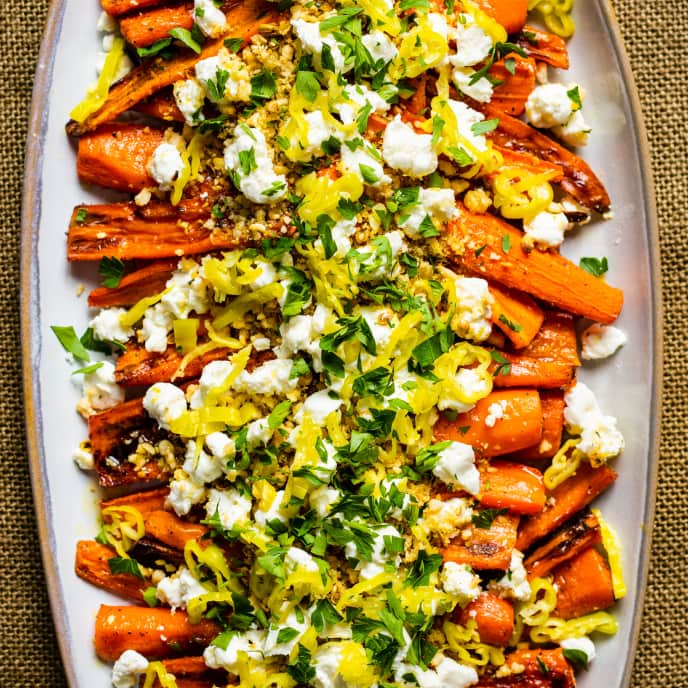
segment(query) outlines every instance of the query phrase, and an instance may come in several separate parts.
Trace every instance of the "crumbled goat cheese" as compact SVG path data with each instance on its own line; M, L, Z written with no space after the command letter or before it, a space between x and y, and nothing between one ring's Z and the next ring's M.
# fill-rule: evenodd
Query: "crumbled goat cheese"
M298 615L296 610L292 610L286 618L278 625L272 624L267 633L264 643L264 650L265 656L285 656L289 655L299 641L302 635L307 631L310 626L309 622L305 614L300 609ZM287 628L292 629L298 632L292 639L286 642L277 643L279 635L282 628Z
M474 370L470 368L460 368L454 378L454 382L460 390L462 395L465 399L475 399L485 397L490 391L490 384L488 380L481 376ZM458 399L456 394L453 393L449 394L442 394L438 402L438 409L442 411L445 410L451 410L460 413L464 413L474 407L474 403L465 402Z
M443 566L440 578L442 586L445 592L460 599L462 606L476 599L480 593L480 578L474 574L470 567L466 565L461 565L454 562L446 562Z
M577 382L575 386L566 392L564 416L567 429L571 434L580 434L581 440L576 448L584 453L594 461L602 461L617 455L624 447L624 441L623 437L616 427L617 423L615 418L603 414L593 393L583 382Z
M286 493L284 490L278 490L268 508L265 510L258 508L254 514L254 521L259 525L264 527L274 520L286 522L287 518L285 510L289 504L284 501Z
M228 378L233 371L233 364L229 361L219 360L210 362L204 367L199 380L199 386L190 399L190 405L191 409L198 409L203 407L209 397L223 389Z
M263 657L263 638L261 633L257 631L248 631L241 634L232 635L225 649L212 644L205 648L203 655L206 666L212 669L225 669L228 673L236 675L246 664L244 653L253 661L260 661Z
M310 22L299 19L293 19L291 23L294 31L301 44L302 52L313 56L313 65L317 71L322 71L322 66L321 55L325 44L329 47L336 73L348 71L351 67L345 67L345 59L338 43L334 37L330 35L322 36L320 32L319 22Z
M213 0L194 0L194 19L196 24L204 35L210 37L217 37L223 34L227 26L227 21L224 12L216 6Z
M139 685L139 677L147 670L149 663L147 659L137 652L133 650L127 650L122 653L113 666L111 680L113 688L134 688Z
M158 382L151 386L146 392L144 396L143 403L144 408L151 417L155 419L160 427L166 430L170 430L170 424L181 416L187 409L187 403L183 390L170 383Z
M294 390L298 384L298 378L290 379L290 375L293 364L292 359L281 359L277 358L266 362L249 373L247 370L242 371L232 385L233 389L247 392L251 394L282 395Z
M488 414L485 419L485 425L491 428L496 425L497 420L502 419L504 416L507 405L506 399L493 403L488 406Z
M526 114L529 121L533 126L540 128L549 128L566 124L572 116L574 103L569 96L567 87L561 84L551 83L538 86L532 91L526 103Z
M472 16L468 14L461 14L458 18L455 35L456 45L456 53L449 56L449 62L455 67L468 67L483 61L493 49L493 40L475 22Z
M490 584L490 588L505 596L515 600L524 602L529 600L531 593L531 588L527 578L527 573L523 565L523 553L515 549L512 552L509 568L505 575L497 581Z
M205 499L206 495L206 490L202 485L198 485L194 480L188 477L183 470L175 471L174 478L170 483L170 491L165 503L172 507L178 516L186 515L194 505L202 503Z
M377 347L384 349L387 345L399 321L398 317L391 309L383 307L359 307L356 312L357 315L363 317L371 331Z
M274 170L272 161L264 135L259 129L238 125L234 131L234 139L226 144L224 155L224 162L227 169L238 184L239 190L252 202L260 204L272 203L282 198L288 189L285 175L277 175Z
M397 49L393 42L381 31L375 31L362 36L361 41L367 49L375 62L382 60L386 64L395 59L398 53Z
M431 499L426 505L421 523L424 530L437 534L443 542L447 543L461 532L465 526L471 522L473 512L468 501L461 498L454 498L447 500Z
M583 653L586 655L588 663L592 662L596 657L596 649L594 643L586 636L580 636L582 637L568 638L559 641L560 646L565 650L575 650Z
M471 82L475 74L474 70L467 68L459 67L454 70L452 74L452 78L456 86L462 93L478 102L487 103L492 99L494 87L492 83L487 77L482 77L473 83Z
M565 233L571 226L565 213L554 213L546 211L541 211L531 218L524 221L523 226L525 233L525 243L531 245L536 244L542 248L551 248L559 246L563 242Z
M195 441L192 440L188 442L185 456L185 460L182 468L196 483L201 484L213 482L223 474L224 470L224 466L222 461L200 449L198 449Z
M346 688L346 684L343 679L339 669L342 662L342 649L336 644L328 644L318 648L312 658L312 665L315 670L315 676L311 680L311 685L315 688Z
M404 252L407 247L403 233L397 230L393 230L377 237L380 242L383 236L389 246L389 257L386 251L383 253L373 245L365 245L358 248L360 256L367 256L359 260L359 271L356 278L361 281L378 281L386 278L390 279L396 276L398 270L397 259L400 253Z
M184 169L184 163L180 152L176 145L163 141L156 148L147 164L147 170L162 191L171 189L174 182Z
M173 326L173 316L162 303L158 303L146 310L143 317L140 335L145 344L145 349L150 352L156 352L160 353L165 352L168 346L168 334Z
M463 489L474 495L480 491L480 475L475 465L475 456L472 446L460 442L452 441L450 445L441 451L438 456L438 460L432 471L437 478L452 488Z
M235 445L234 440L224 433L217 431L205 436L205 442L206 446L212 455L218 459L226 459L232 457L235 453Z
M252 506L252 500L234 489L224 490L211 489L208 493L208 499L206 505L206 514L209 519L217 514L223 527L229 530L242 523L245 523L250 517Z
M416 134L412 127L402 122L398 114L386 127L383 139L383 158L389 166L413 177L420 177L429 175L437 169L438 159L436 152L432 149L432 136L428 134Z
M299 568L300 568L306 571L315 572L319 571L318 565L309 553L297 547L290 547L285 554L285 571L289 574L293 573Z
M108 33L113 33L117 31L118 25L116 19L104 11L101 11L97 23L96 27L98 31Z
M329 396L328 390L324 389L310 395L305 399L302 408L294 415L294 419L298 424L303 421L304 416L310 416L314 423L319 426L323 426L328 416L338 410L340 406L345 402L341 399L334 399Z
M332 505L336 503L341 498L341 494L339 490L323 485L312 491L309 495L309 502L310 506L318 514L319 518L323 519L327 517L331 509Z
M456 118L458 134L465 139L479 152L483 152L487 150L487 140L484 135L474 133L473 126L485 120L485 118L483 114L471 108L463 102L450 99L446 102Z
M121 318L127 311L122 308L104 308L90 321L89 325L93 330L95 338L104 341L115 341L124 343L129 339L134 336L134 330L130 327L121 325Z
M458 688L467 688L478 682L478 675L475 668L460 664L448 657L442 657L436 664L434 669L423 669L417 665L401 663L395 671L395 676L404 686L411 685L416 685L420 688ZM410 684L405 681L404 676L414 676L414 683Z
M93 453L89 449L79 446L73 454L73 459L80 469L85 470L93 470L95 467Z
M342 100L334 105L332 109L339 115L343 123L348 125L353 123L361 109L367 106L370 106L370 112L387 112L391 106L387 101L374 91L370 90L365 84L356 84L356 85L345 87L342 91Z
M433 223L441 224L457 216L458 212L453 189L420 188L418 202L398 216L398 224L404 231L409 238L419 238L421 223L429 216Z
M385 174L383 166L380 160L379 152L372 146L364 144L352 150L345 144L341 150L341 165L343 173L350 172L359 176L365 185L373 187L378 187L391 183L391 178Z
M591 129L585 120L581 110L577 110L565 124L553 128L553 133L569 146L574 147L581 147L587 145Z
M481 278L457 277L454 281L457 306L457 310L451 321L452 329L463 338L479 342L483 341L490 336L492 329L491 319L492 315L491 305L493 301L489 289L487 281Z
M361 579L368 580L383 572L386 564L391 563L397 568L400 563L400 555L390 556L385 550L385 544L384 540L385 536L399 538L401 536L398 530L390 525L385 525L377 529L373 535L372 552L371 561L360 560L357 547L355 542L350 542L345 545L345 556L349 559L354 559L359 560L355 567L360 573Z
M208 98L219 106L221 110L228 107L232 102L239 101L244 102L250 100L251 86L249 71L245 63L235 54L222 47L217 55L198 61L195 67L195 75L203 87ZM225 80L223 92L219 92L223 84Z
M194 126L205 119L202 110L205 99L205 91L200 81L194 77L186 80L181 80L174 83L173 90L175 101L178 108L183 115L186 123L190 126Z
M87 417L95 413L112 407L124 401L125 395L123 389L118 386L114 378L115 367L110 361L104 361L101 366L94 371L83 375L82 388L82 397L78 403L77 408L82 415Z
M607 358L612 355L627 342L627 338L624 332L616 327L595 323L586 329L581 336L582 349L581 354L582 358L586 360L595 360Z
M249 448L253 448L261 444L267 445L272 437L273 431L269 426L268 418L262 418L251 422L248 426L246 441Z
M173 611L178 608L185 609L189 601L194 598L207 593L206 589L190 572L186 567L182 566L171 576L164 577L157 585L157 597L161 602L169 605Z
M280 332L282 339L281 345L273 350L278 357L288 358L302 350L310 355L319 361L320 355L319 341L327 321L332 315L331 311L319 303L313 315L300 315L294 316L288 321L280 324Z

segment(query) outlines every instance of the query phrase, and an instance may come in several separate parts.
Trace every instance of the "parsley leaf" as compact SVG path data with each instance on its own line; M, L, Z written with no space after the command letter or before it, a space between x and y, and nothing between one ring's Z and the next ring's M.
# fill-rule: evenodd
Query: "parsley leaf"
M269 69L264 69L251 79L251 99L260 103L274 97L277 91L277 86L274 74Z
M316 99L320 90L320 83L319 83L315 73L311 71L297 71L295 86L297 92L301 94L308 102L313 103Z
M609 268L608 260L605 256L600 259L593 257L584 257L580 259L579 266L588 273L596 277L600 277L606 273Z
M338 623L343 617L327 599L319 600L311 614L311 622L318 633L321 633L326 626Z
M115 557L108 559L108 565L112 574L130 574L142 579L144 578L137 562L133 559L121 557Z
M178 40L197 54L201 54L201 46L192 32L184 28L179 27L169 30L169 35Z
M244 41L245 40L239 37L237 38L226 38L224 41L224 45L228 50L232 52L237 53L241 47Z
M299 643L297 656L294 661L287 665L286 670L289 675L299 684L305 685L310 683L317 673L311 665L311 652L303 645Z
M429 585L431 575L438 571L443 561L442 555L438 554L427 554L426 550L420 549L417 557L407 575L406 583L414 588Z
M156 607L159 603L157 596L157 586L150 586L146 588L143 594L144 600L149 607Z
M292 403L289 399L285 399L274 407L268 418L268 425L270 429L274 430L278 428L288 416L291 409Z
M501 322L514 332L519 333L522 329L522 325L515 323L509 319L504 314L500 314L499 321Z
M81 361L88 362L90 357L83 344L77 336L73 326L51 326L52 330L58 339L63 348L77 359Z
M211 99L215 101L219 101L223 99L225 94L225 89L230 76L229 72L220 68L218 68L215 73L214 79L209 79L206 84Z
M474 123L471 127L471 132L476 136L483 135L496 129L499 125L499 119L497 118L487 120L483 121Z
M574 664L588 670L589 664L589 660L588 656L584 651L575 649L567 649L569 648L563 650L563 654L565 658Z
M476 528L488 530L491 527L494 520L499 516L508 513L508 509L485 508L479 511L475 511L471 517L472 522Z
M150 57L156 55L169 47L172 42L172 37L168 38L164 38L159 40L147 47L138 47L136 50L138 56L142 58Z

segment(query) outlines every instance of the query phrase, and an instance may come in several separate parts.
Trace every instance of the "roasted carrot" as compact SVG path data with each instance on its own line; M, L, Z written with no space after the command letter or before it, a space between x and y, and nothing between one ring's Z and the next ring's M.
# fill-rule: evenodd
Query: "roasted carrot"
M92 584L115 594L132 600L136 602L143 602L143 594L147 586L145 581L132 574L126 573L113 574L108 563L109 560L118 556L114 549L100 544L94 541L79 541L77 544L75 564L75 573L81 578Z
M491 283L488 287L493 298L492 313L492 321L510 340L516 349L527 346L535 337L539 331L544 321L544 312L532 298L526 294L503 286L497 283ZM509 327L506 323L517 324L517 327Z
M569 58L567 44L562 38L537 27L526 25L523 30L516 38L515 42L531 57L540 62L544 62L556 68L565 69L569 69Z
M207 667L202 656L196 656L194 657L182 657L163 660L163 664L166 670L175 677L177 688L211 688L216 685L219 686L227 683L227 676L225 672L221 670L212 670ZM159 683L153 683L153 688L162 688Z
M79 136L95 129L104 123L112 121L122 113L134 107L137 103L178 80L186 77L198 61L216 55L223 45L222 39L206 41L200 56L189 51L171 60L157 58L145 63L134 69L123 79L113 86L104 105L82 122L70 121L66 127L69 135ZM246 0L226 12L228 25L232 27L233 34L248 40L263 26L276 22L280 17L279 13L261 0Z
M480 215L471 213L463 206L459 204L459 216L450 223L446 241L448 250L454 253L455 260L468 271L485 276L508 287L523 291L550 303L563 310L604 323L611 323L619 316L623 302L623 292L609 285L603 280L590 274L559 254L534 250L526 253L521 246L522 233L504 221L492 215Z
M526 676L519 674L513 674L501 677L491 676L484 676L480 677L478 683L474 684L472 688L559 688L553 681L548 678L530 676Z
M540 158L526 151L519 151L493 144L494 149L499 152L503 159L504 167L517 167L522 168L534 174L548 174L552 182L559 182L565 178L561 166ZM496 172L486 176L491 180L497 173Z
M460 624L465 626L470 620L474 620L482 643L503 647L507 645L513 633L514 627L514 609L512 603L488 592L482 592L479 597L462 609L458 606L453 615L453 619Z
M577 342L574 319L570 314L557 311L547 310L542 326L530 344L519 352L524 356L541 359L559 360L574 366L580 365L577 349Z
M509 456L510 459L528 461L539 460L553 457L561 446L564 422L564 392L560 390L548 390L539 390L543 415L543 435L539 443L530 447L520 450Z
M208 229L201 220L187 221L171 212L167 218L149 218L133 203L108 204L76 207L71 218L68 237L68 260L73 261L99 260L105 256L117 257L122 260L141 259L151 260L197 254L214 250L232 248L237 245L237 240L231 233Z
M537 514L543 509L546 497L543 477L540 471L532 467L505 461L494 461L481 470L481 488L477 499L484 507L501 509L505 508L514 513L521 514Z
M128 606L117 606L101 605L96 618L95 647L97 655L104 661L114 662L126 649L135 650L149 659L164 659L180 652L191 652L202 649L218 634L219 628L215 623L203 620L197 624L191 624L186 613L180 610L173 612L169 609Z
M163 4L168 0L101 0L101 5L104 11L108 14L115 17L131 11L138 10Z
M580 553L573 559L554 570L553 582L557 587L557 607L554 614L564 619L576 618L596 611L606 609L615 603L610 569L604 557L592 546Z
M508 352L501 352L500 360L493 363L492 368L495 372L499 371L494 380L495 387L501 388L520 387L526 386L540 389L547 388L563 388L572 382L575 370L574 366L559 360L551 360L534 358ZM506 362L508 372L505 372L505 365L502 360L503 358Z
M526 21L528 6L527 0L477 0L478 6L488 15L493 18L505 28L508 34L513 34L519 32L523 27Z
M527 100L535 87L535 79L536 69L535 60L531 58L525 58L515 53L511 53L501 60L495 62L489 71L490 77L499 84L495 87L490 103L494 108L510 115L517 116L523 114Z
M607 212L610 207L610 199L604 186L586 162L552 139L521 121L508 115L496 108L488 105L481 108L488 118L499 118L499 126L488 135L494 144L502 148L509 148L518 152L526 152L559 166L564 174L561 184L562 188L582 204L599 212Z
M148 47L157 41L169 36L169 31L176 28L181 28L189 30L193 27L193 3L189 2L150 9L122 18L120 22L120 31L124 39L136 48Z
M519 517L511 514L499 514L494 519L488 529L470 526L468 538L464 539L458 538L445 548L442 553L445 561L452 561L459 564L466 564L477 570L505 570L509 568L512 552L516 542L517 528Z
M175 549L182 550L188 541L199 540L209 531L206 526L185 521L167 511L157 510L149 513L146 517L144 522L146 534Z
M476 403L475 407L466 413L458 415L455 420L450 420L442 414L433 429L436 441L453 440L472 445L477 452L484 456L497 456L509 453L534 444L540 440L542 435L542 410L539 396L536 390L520 389L496 391ZM499 418L494 417L495 404L500 407ZM490 426L486 424L491 415L495 420L494 425Z
M185 368L183 374L175 378L183 357L174 347L170 347L163 353L147 352L144 347L130 345L124 353L118 358L115 371L115 379L119 385L132 386L151 385L157 382L168 382L173 379L184 380L199 377L204 366L215 360L226 360L231 352L227 349L221 348L210 351L203 355L191 360Z
M150 512L164 509L165 502L169 492L169 488L165 487L151 490L142 491L102 501L100 505L101 510L111 507L124 506L128 506L136 508L144 518Z
M524 519L519 529L517 545L519 550L526 551L536 542L563 524L609 487L615 480L618 474L606 464L595 469L586 462L581 464L576 474L563 482L549 493L551 498L541 513Z
M525 650L519 650L507 655L505 663L505 667L514 667L525 679L532 678L543 678L552 681L552 685L558 688L575 688L576 683L573 669L564 656L561 647L550 650L545 649ZM525 686L530 685L525 682Z
M108 124L80 138L78 145L77 170L80 181L118 190L137 192L146 186L156 186L155 182L147 171L147 162L163 139L163 134L161 130L145 126L130 124Z
M164 290L166 284L173 273L178 261L174 259L153 262L138 270L124 276L117 287L113 288L103 287L96 288L89 293L88 300L88 306L103 308L113 306L131 306L143 298L156 294Z
M571 559L584 550L601 541L600 529L598 520L587 508L566 525L551 538L531 553L524 562L529 578L543 577L550 573L556 567Z
M184 117L177 105L172 90L168 88L166 88L147 99L137 104L135 108L136 111L165 121L180 122L184 122Z
M147 440L154 444L166 436L147 415L144 410L141 399L133 399L90 417L88 421L89 429L89 438L100 485L106 487L158 480L168 476L169 468L161 459L152 458L139 464L129 461L129 456L136 448L136 440L143 433Z

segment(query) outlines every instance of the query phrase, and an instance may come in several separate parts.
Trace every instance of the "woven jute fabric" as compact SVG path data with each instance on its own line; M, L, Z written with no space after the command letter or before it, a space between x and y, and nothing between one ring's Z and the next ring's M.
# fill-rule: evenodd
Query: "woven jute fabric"
M615 0L615 6L641 95L652 151L660 225L665 332L664 410L657 510L648 590L632 688L688 688L688 605L685 600L688 575L688 491L685 480L688 395L686 384L686 336L688 332L688 235L684 208L688 161L687 133L688 91L685 86L686 55L682 37L688 35L688 2L684 0ZM0 476L0 687L59 688L66 685L56 646L39 553L24 440L18 307L20 200L27 119L34 70L48 5L47 0L0 0L0 43L4 48L0 68L0 214L2 276L0 280L0 373L3 382L0 397L0 446L2 451Z

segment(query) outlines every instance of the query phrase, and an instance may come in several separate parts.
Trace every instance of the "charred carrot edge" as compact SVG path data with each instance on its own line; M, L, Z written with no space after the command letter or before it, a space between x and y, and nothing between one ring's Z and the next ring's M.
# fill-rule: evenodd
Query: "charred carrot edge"
M219 633L219 627L210 621L204 620L197 624L191 624L186 613L180 610L173 612L168 609L131 606L117 606L101 605L96 618L95 639L96 654L104 661L114 662L126 649L135 650L149 659L165 659L180 651L192 653L194 649L201 650Z
M115 381L122 386L149 386L157 382L171 382L184 357L171 346L163 353L147 352L145 348L137 345L129 345L124 353L118 358L115 370ZM211 351L190 361L177 381L199 377L204 366L215 360L226 360L231 352L227 349L221 348Z
M120 31L124 39L130 44L137 48L147 47L160 40L169 36L169 31L175 28L191 29L194 23L193 14L194 3L186 2L181 4L150 9L122 18L120 22Z
M512 603L488 592L482 592L479 597L462 609L459 605L455 611L453 617L455 621L464 626L471 620L475 620L481 642L502 647L508 644L514 629L514 609Z
M102 124L113 120L142 100L180 79L185 78L198 61L216 55L223 44L222 38L206 42L201 54L197 55L190 51L172 60L157 58L134 69L111 89L107 99L103 106L80 123L72 120L67 125L67 134L75 136L79 136L95 129ZM278 21L281 15L261 0L246 0L226 13L228 25L233 27L233 34L248 40L263 26Z
M489 290L493 298L492 313L492 321L509 339L516 348L522 348L528 345L537 335L544 321L544 312L532 298L523 292L507 288L497 283L490 283ZM517 324L517 328L509 327L504 320L513 324Z
M158 540L164 544L182 551L188 541L201 539L209 530L206 526L185 521L170 512L162 510L156 510L147 514L144 521L146 534Z
M594 468L587 463L582 463L575 475L562 483L550 493L551 499L541 513L523 520L519 529L517 548L522 551L528 550L533 544L553 531L586 506L594 499L608 488L616 480L617 474L613 469L606 465Z
M476 499L485 507L501 509L505 508L514 513L531 515L541 512L544 506L546 497L543 474L535 468L507 461L492 461L489 466L481 470L481 490Z
M184 122L184 117L176 103L172 90L166 88L147 99L137 104L135 108L136 111L168 122Z
M519 354L534 358L552 360L559 360L574 366L580 365L577 349L577 342L574 319L571 314L548 310L545 314L545 318L542 326L535 337L528 346L521 350Z
M502 352L502 357L509 363L510 371L506 373L499 372L494 379L495 388L530 387L541 389L566 387L573 379L575 368L571 365L561 361L532 358L508 352ZM492 369L496 372L502 370L504 365L498 362L493 362Z
M550 175L552 182L560 182L564 179L564 174L561 166L542 159L532 154L525 151L517 151L494 144L494 149L499 152L503 159L505 167L512 166L523 168L534 174L545 174ZM489 180L494 178L498 173L494 173L487 175Z
M525 24L528 10L528 4L527 0L476 0L478 6L487 14L493 18L505 28L508 34L513 34L519 32Z
M470 534L465 543L457 539L444 549L442 553L445 561L450 561L460 564L466 564L477 570L505 570L509 568L512 552L516 542L519 516L510 514L499 514L493 521L488 529L472 527Z
M561 648L552 649L518 650L506 656L505 666L517 667L524 678L542 678L552 681L552 684L560 688L576 688L575 676L572 668L564 656Z
M125 573L113 574L109 568L108 560L117 556L115 550L94 541L79 541L76 548L75 573L84 580L100 588L136 602L143 602L143 594L147 584L135 575Z
M477 402L474 408L450 421L446 416L441 415L434 428L435 441L453 440L471 444L479 455L490 457L510 453L539 442L542 435L542 410L539 396L537 390L521 389L495 391ZM485 422L490 414L490 407L493 403L503 405L503 417L495 421L494 427L488 427Z
M131 306L143 298L161 292L172 275L177 264L178 260L165 260L151 263L142 268L123 277L118 286L114 288L100 287L89 292L88 301L88 306L103 308L113 306Z
M133 203L119 203L76 207L70 221L67 256L70 261L90 261L99 260L106 256L127 260L139 259L152 260L190 255L235 247L238 241L227 233L207 229L201 220L188 222L187 226L182 226L177 219L144 218Z
M568 561L587 548L600 542L601 536L599 523L596 517L588 510L584 510L571 522L567 524L550 539L531 553L524 562L525 567L529 578L544 577L561 564Z
M560 566L554 571L553 582L557 587L557 607L555 611L556 615L564 619L574 618L610 607L615 603L610 569L605 559L593 546L578 554L575 558Z
M538 61L546 63L556 68L567 70L569 67L569 58L567 44L562 38L546 31L530 25L525 25L521 33L516 38L515 42L531 57Z
M490 103L496 109L513 116L520 116L525 110L526 103L535 86L536 65L535 60L529 57L525 58L515 53L511 53L502 60L495 62L489 71L490 77L496 80L499 84L494 90ZM513 61L513 73L506 65L506 60Z
M559 254L535 250L526 253L521 246L522 233L495 216L472 214L459 203L459 216L450 223L447 237L449 250L454 252L455 260L468 271L485 276L508 287L523 291L566 311L608 324L617 319L623 304L623 292L609 285L601 279L586 272ZM508 244L508 253L502 248Z
M81 137L78 144L77 163L77 171L80 181L108 188L125 191L137 192L146 186L156 186L155 182L147 171L147 162L163 139L163 131L151 127L132 124L122 124L114 125L108 124Z
M539 390L543 415L543 435L539 443L509 455L508 459L519 461L527 461L540 460L553 457L561 446L563 433L565 404L564 399L564 392L560 390Z
M604 213L609 210L611 202L604 185L584 160L553 140L548 136L531 127L520 120L512 117L489 105L480 107L486 116L499 118L499 126L489 134L489 138L498 146L516 151L529 153L559 166L565 176L560 183L563 189L585 206Z
M168 0L101 0L101 5L104 11L108 14L115 17L125 14L129 12L163 4Z
M166 499L169 493L169 488L165 487L145 491L141 491L115 498L102 501L100 506L101 510L111 507L124 506L130 506L135 508L141 513L144 518L148 513L164 509Z

